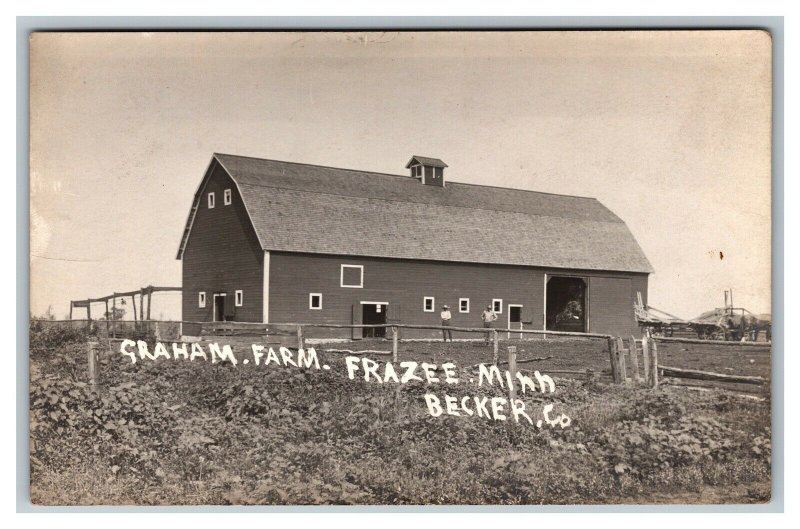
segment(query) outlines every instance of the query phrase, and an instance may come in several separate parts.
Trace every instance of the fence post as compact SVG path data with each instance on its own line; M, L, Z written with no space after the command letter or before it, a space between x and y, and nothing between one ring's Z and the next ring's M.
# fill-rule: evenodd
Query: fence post
M396 326L392 326L392 348L393 346L392 355L393 364L397 364L398 360L398 330Z
M99 384L98 367L98 360L97 351L98 343L90 341L87 344L87 358L89 381L92 388L96 388Z
M616 338L618 347L617 350L619 369L620 377L622 383L627 383L627 367L626 365L624 343L621 337Z
M658 376L658 362L657 345L657 341L653 340L651 348L651 363L650 367L651 377L651 384L650 384L653 389L658 388L659 383Z
M639 367L637 346L635 337L631 334L630 340L630 344L629 348L630 352L630 357L633 369L632 376L634 382L638 383L640 380L640 372Z
M510 399L512 403L511 405L513 406L513 402L516 398L516 383L515 383L517 368L516 363L516 346L508 346L508 371L511 376L511 382L509 386L509 391Z
M612 338L608 338L608 345L610 360L611 371L612 379L615 383L619 382L618 370L618 366L617 362L616 357L617 356L615 351L616 347L616 341Z
M649 342L649 338L647 334L644 334L642 340L642 349L643 367L644 373L643 375L645 383L649 383L650 379L650 359Z
M159 323L157 320L154 325L154 333L155 341L160 341L161 339Z
M304 349L304 340L302 327L303 326L298 324L297 327L297 332L298 350L300 349Z
M493 329L492 333L493 347L493 365L497 365L499 358L499 352L498 333L496 329Z

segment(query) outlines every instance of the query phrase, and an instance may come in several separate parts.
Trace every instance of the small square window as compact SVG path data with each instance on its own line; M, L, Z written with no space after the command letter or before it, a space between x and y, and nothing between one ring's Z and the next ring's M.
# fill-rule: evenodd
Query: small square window
M499 314L503 312L503 300L501 299L493 299L492 303L493 311L494 312Z
M470 305L469 298L460 298L459 301L459 312L462 313L469 313L470 311Z
M206 293L204 292L199 292L198 299L198 307L201 308L205 308L206 306Z
M435 308L435 301L434 297L424 297L424 301L423 308L424 312L434 312Z
M241 290L236 290L235 293L235 306L240 308L243 304L243 291Z
M215 193L213 192L209 192L208 195L208 208L211 209L215 207Z
M225 189L224 192L224 205L230 205L232 202L232 196L231 189Z
M316 310L322 310L322 293L309 293L309 309Z
M363 265L352 265L342 264L340 271L340 287L351 288L363 288Z

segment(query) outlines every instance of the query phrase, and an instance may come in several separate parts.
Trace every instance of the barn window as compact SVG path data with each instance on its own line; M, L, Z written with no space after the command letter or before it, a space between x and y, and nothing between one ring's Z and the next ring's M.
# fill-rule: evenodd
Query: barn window
M322 293L309 293L309 309L316 310L322 310Z
M235 306L240 308L243 304L243 291L241 290L236 290L235 293Z
M225 189L224 192L224 205L230 205L232 202L232 198L231 189Z
M209 192L208 195L208 208L211 209L215 207L215 193L213 192Z
M494 312L499 314L503 312L503 300L501 299L493 299L492 303L493 311Z
M205 308L206 304L206 293L204 292L199 292L198 299L198 307L201 308Z
M435 302L435 301L434 297L424 297L424 301L423 308L424 312L434 312Z
M354 265L342 264L340 271L340 286L347 288L363 288L363 265Z
M469 313L470 310L469 305L470 305L469 298L460 298L459 301L459 312L462 313Z

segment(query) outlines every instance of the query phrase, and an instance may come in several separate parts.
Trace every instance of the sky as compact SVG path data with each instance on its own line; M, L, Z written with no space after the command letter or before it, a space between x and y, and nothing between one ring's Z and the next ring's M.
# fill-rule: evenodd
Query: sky
M30 73L31 313L39 315L50 309L59 319L69 314L69 301L137 289L146 285L181 286L181 268L176 253L194 194L214 152L398 174L412 154L442 158L448 165L447 180L595 197L625 221L655 269L649 284L649 305L688 319L723 304L723 290L733 289L735 304L757 313L771 312L771 42L768 34L756 31L625 32L225 33L47 33L32 36ZM178 318L180 293L155 295L152 317Z

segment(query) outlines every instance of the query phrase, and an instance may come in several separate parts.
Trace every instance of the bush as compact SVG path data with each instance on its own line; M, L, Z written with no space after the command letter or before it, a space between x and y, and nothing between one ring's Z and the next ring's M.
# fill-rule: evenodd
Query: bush
M80 342L85 342L89 337L91 333L89 327L77 328L67 323L59 322L54 322L47 319L33 317L30 319L29 330L30 348L31 352L38 352L56 349L72 344Z

